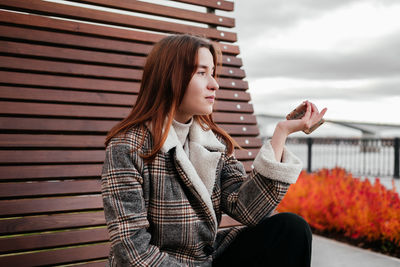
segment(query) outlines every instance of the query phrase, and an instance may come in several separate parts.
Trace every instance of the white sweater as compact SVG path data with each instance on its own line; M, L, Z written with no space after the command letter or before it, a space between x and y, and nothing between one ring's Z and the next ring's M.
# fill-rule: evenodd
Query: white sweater
M175 120L174 119L172 125L177 135L178 139L182 145L184 150L188 157L190 157L189 150L189 142L188 137L190 128L193 122L193 118L187 123L181 123Z

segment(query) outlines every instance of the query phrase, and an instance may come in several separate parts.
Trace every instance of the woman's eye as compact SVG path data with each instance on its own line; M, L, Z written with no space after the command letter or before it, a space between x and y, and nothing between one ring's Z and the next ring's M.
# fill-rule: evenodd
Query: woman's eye
M206 74L206 72L201 71L197 73L200 75L203 76L207 75Z

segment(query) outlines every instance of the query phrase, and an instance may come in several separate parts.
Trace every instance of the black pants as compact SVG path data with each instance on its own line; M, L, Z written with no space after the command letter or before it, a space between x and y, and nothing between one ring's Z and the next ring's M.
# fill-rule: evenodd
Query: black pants
M231 267L235 266L248 267L252 266L285 267L309 267L311 260L311 252L312 234L308 223L301 217L292 213L279 213L264 220L255 227L248 227L241 232L228 248L228 249L212 262L214 267L227 266Z

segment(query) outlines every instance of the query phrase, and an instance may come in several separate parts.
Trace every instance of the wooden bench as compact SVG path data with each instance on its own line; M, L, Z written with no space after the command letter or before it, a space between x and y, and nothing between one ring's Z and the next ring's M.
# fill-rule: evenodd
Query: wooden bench
M207 37L219 45L223 53L223 69L219 79L220 89L217 94L215 121L231 134L245 150L236 151L236 155L244 164L247 171L251 171L251 164L261 145L258 129L250 99L241 60L238 56L239 48L234 43L238 37L228 29L234 27L234 19L216 14L215 10L220 13L233 11L233 2L219 0L180 0L169 6L137 1L90 0L56 3L36 0L0 0L0 220L0 266L40 266L45 265L104 266L109 250L108 233L105 225L100 188L100 176L104 153L104 139L107 131L128 113L138 93L145 58L155 43L169 33L191 33ZM221 227L228 227L238 223L225 215ZM85 3L77 6L76 2Z

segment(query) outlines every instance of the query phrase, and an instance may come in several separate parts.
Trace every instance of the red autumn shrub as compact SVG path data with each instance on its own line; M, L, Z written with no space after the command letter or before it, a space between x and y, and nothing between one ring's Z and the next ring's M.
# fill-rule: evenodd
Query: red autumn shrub
M355 239L362 238L372 242L377 241L385 242L388 241L396 246L400 246L400 198L394 187L391 191L384 187L377 178L372 185L369 180L362 180L354 177L342 169L336 168L331 170L324 169L312 174L302 172L297 183L291 186L287 194L278 207L278 211L283 212L292 212L301 215L314 228L320 231L332 231L344 233L345 236Z

